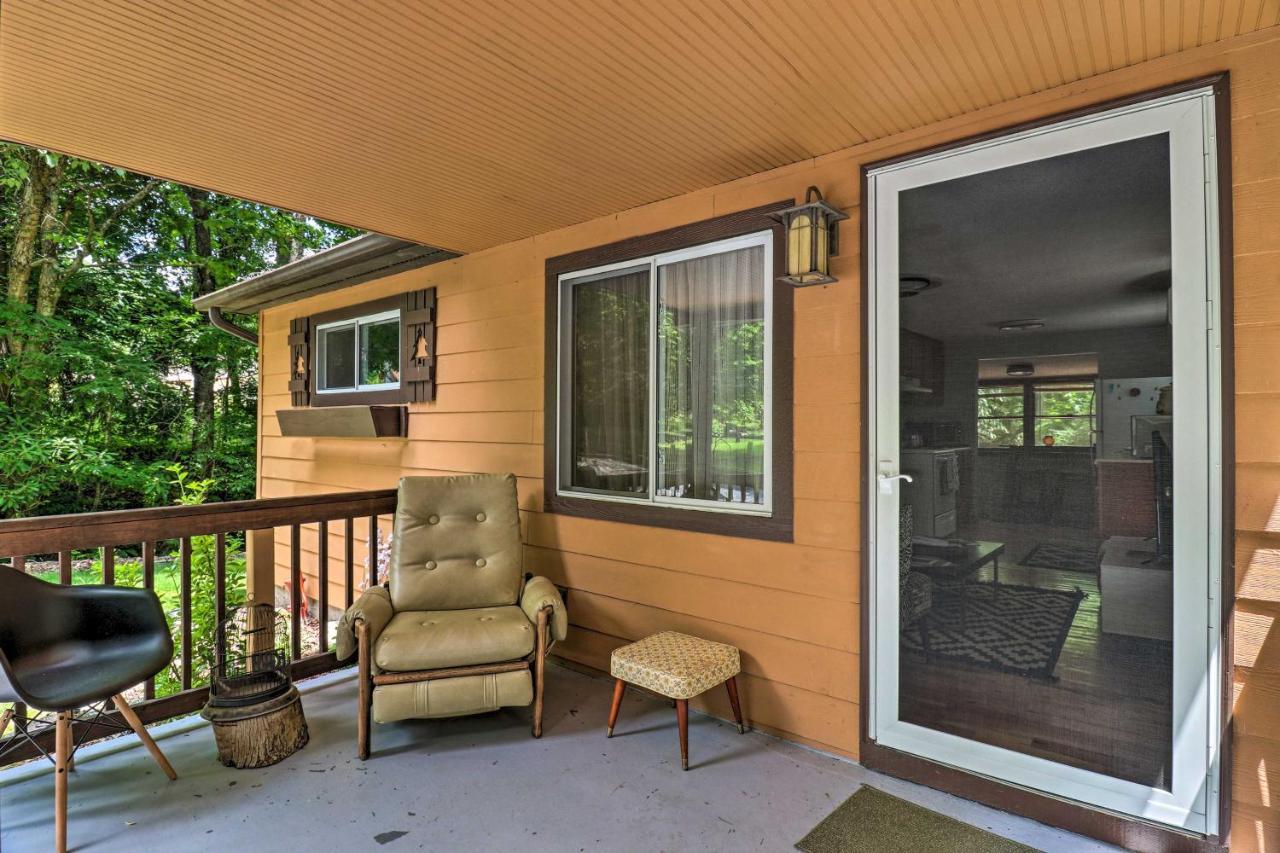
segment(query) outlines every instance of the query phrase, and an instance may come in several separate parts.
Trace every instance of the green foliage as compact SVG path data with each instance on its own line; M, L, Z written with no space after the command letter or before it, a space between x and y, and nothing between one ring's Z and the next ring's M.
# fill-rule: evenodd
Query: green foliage
M1092 386L1059 386L1035 384L1032 388L1033 412L1025 412L1024 384L1009 385L980 387L978 393L978 438L980 447L1024 447L1026 416L1030 416L1032 429L1037 444L1041 444L1046 436L1052 435L1054 447L1091 447L1095 398Z
M154 180L120 169L10 144L0 144L0 483L0 517L15 517L148 506L167 501L168 489L160 475L166 463L177 458L211 483L208 500L253 498L257 405L257 355L255 347L214 329L190 304L195 296L355 235L351 230L249 202ZM23 207L42 168L57 202L55 217L42 217L31 267L22 281L9 281ZM38 296L46 267L55 283L43 301ZM252 329L255 318L237 318Z
M216 610L216 540L214 536L196 536L191 539L191 589L192 685L208 684L215 663L216 646L215 641L219 620ZM157 695L164 695L181 690L181 573L168 573L168 583L179 587L163 590L157 577L157 592L164 601L172 601L176 609L168 611L177 653L167 669L157 677ZM205 503L214 485L214 480L193 478L182 465L172 464L164 468L173 476L169 483L176 491L176 503L187 507ZM246 564L243 557L227 558L225 595L228 612L246 601ZM227 551L239 551L240 542L228 541Z

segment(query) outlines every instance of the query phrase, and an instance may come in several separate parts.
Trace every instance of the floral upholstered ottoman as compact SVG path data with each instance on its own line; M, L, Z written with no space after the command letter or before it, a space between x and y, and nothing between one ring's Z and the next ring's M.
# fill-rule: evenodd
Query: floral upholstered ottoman
M616 679L612 704L608 722L607 736L612 737L626 686L630 683L675 700L681 752L682 769L688 770L688 700L720 684L725 684L739 732L745 732L735 679L740 670L740 654L736 647L672 631L664 631L616 649L611 656L610 672Z

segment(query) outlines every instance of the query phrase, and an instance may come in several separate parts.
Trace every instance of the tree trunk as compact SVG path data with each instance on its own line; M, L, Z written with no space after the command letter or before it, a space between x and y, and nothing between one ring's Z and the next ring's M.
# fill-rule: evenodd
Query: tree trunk
M288 228L277 228L276 245L276 266L278 267L301 259L303 255L302 243L295 230ZM286 214L289 218L298 223L305 223L306 217L302 214L294 212Z
M58 241L62 227L59 215L61 187L65 161L57 156L55 166L49 179L44 202L40 215L40 270L38 276L36 307L37 313L43 317L53 317L60 299L63 280L59 263L60 245Z
M41 214L45 207L49 185L54 169L46 161L42 152L32 150L28 157L28 174L20 195L17 222L9 255L7 274L7 290L9 298L18 302L26 303L28 299L30 276L39 239Z
M215 409L214 388L217 365L216 357L203 352L198 346L191 359L193 383L193 424L192 447L194 455L201 461L205 477L211 469L212 459L209 451L213 450ZM209 226L209 195L206 191L185 187L192 214L192 243L190 248L193 255L192 300L216 290L216 283L208 262L214 257L212 236Z
M307 744L309 733L297 688L293 686L284 695L253 705L238 707L217 707L209 703L200 714L212 723L219 761L226 766L237 768L259 768L276 764Z

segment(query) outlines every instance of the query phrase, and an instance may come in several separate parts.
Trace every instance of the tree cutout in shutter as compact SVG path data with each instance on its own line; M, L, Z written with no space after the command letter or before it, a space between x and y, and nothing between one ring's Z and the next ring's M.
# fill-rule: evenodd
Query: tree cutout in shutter
M402 394L405 402L427 402L435 400L435 314L436 292L434 287L405 294L401 315L402 328L403 366Z
M291 402L294 407L301 407L309 405L310 397L310 360L309 345L310 317L292 319L288 341L290 348L290 376L289 387L291 394Z

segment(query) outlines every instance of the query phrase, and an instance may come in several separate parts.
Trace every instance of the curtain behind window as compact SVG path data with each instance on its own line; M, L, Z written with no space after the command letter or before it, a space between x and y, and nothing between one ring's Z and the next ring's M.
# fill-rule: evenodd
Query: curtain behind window
M658 457L656 493L660 496L750 504L764 504L765 362L764 250L758 246L667 264L658 269Z
M648 446L649 272L645 270L623 272L572 286L573 345L572 399L572 469L568 474L571 486L624 494L648 495Z

